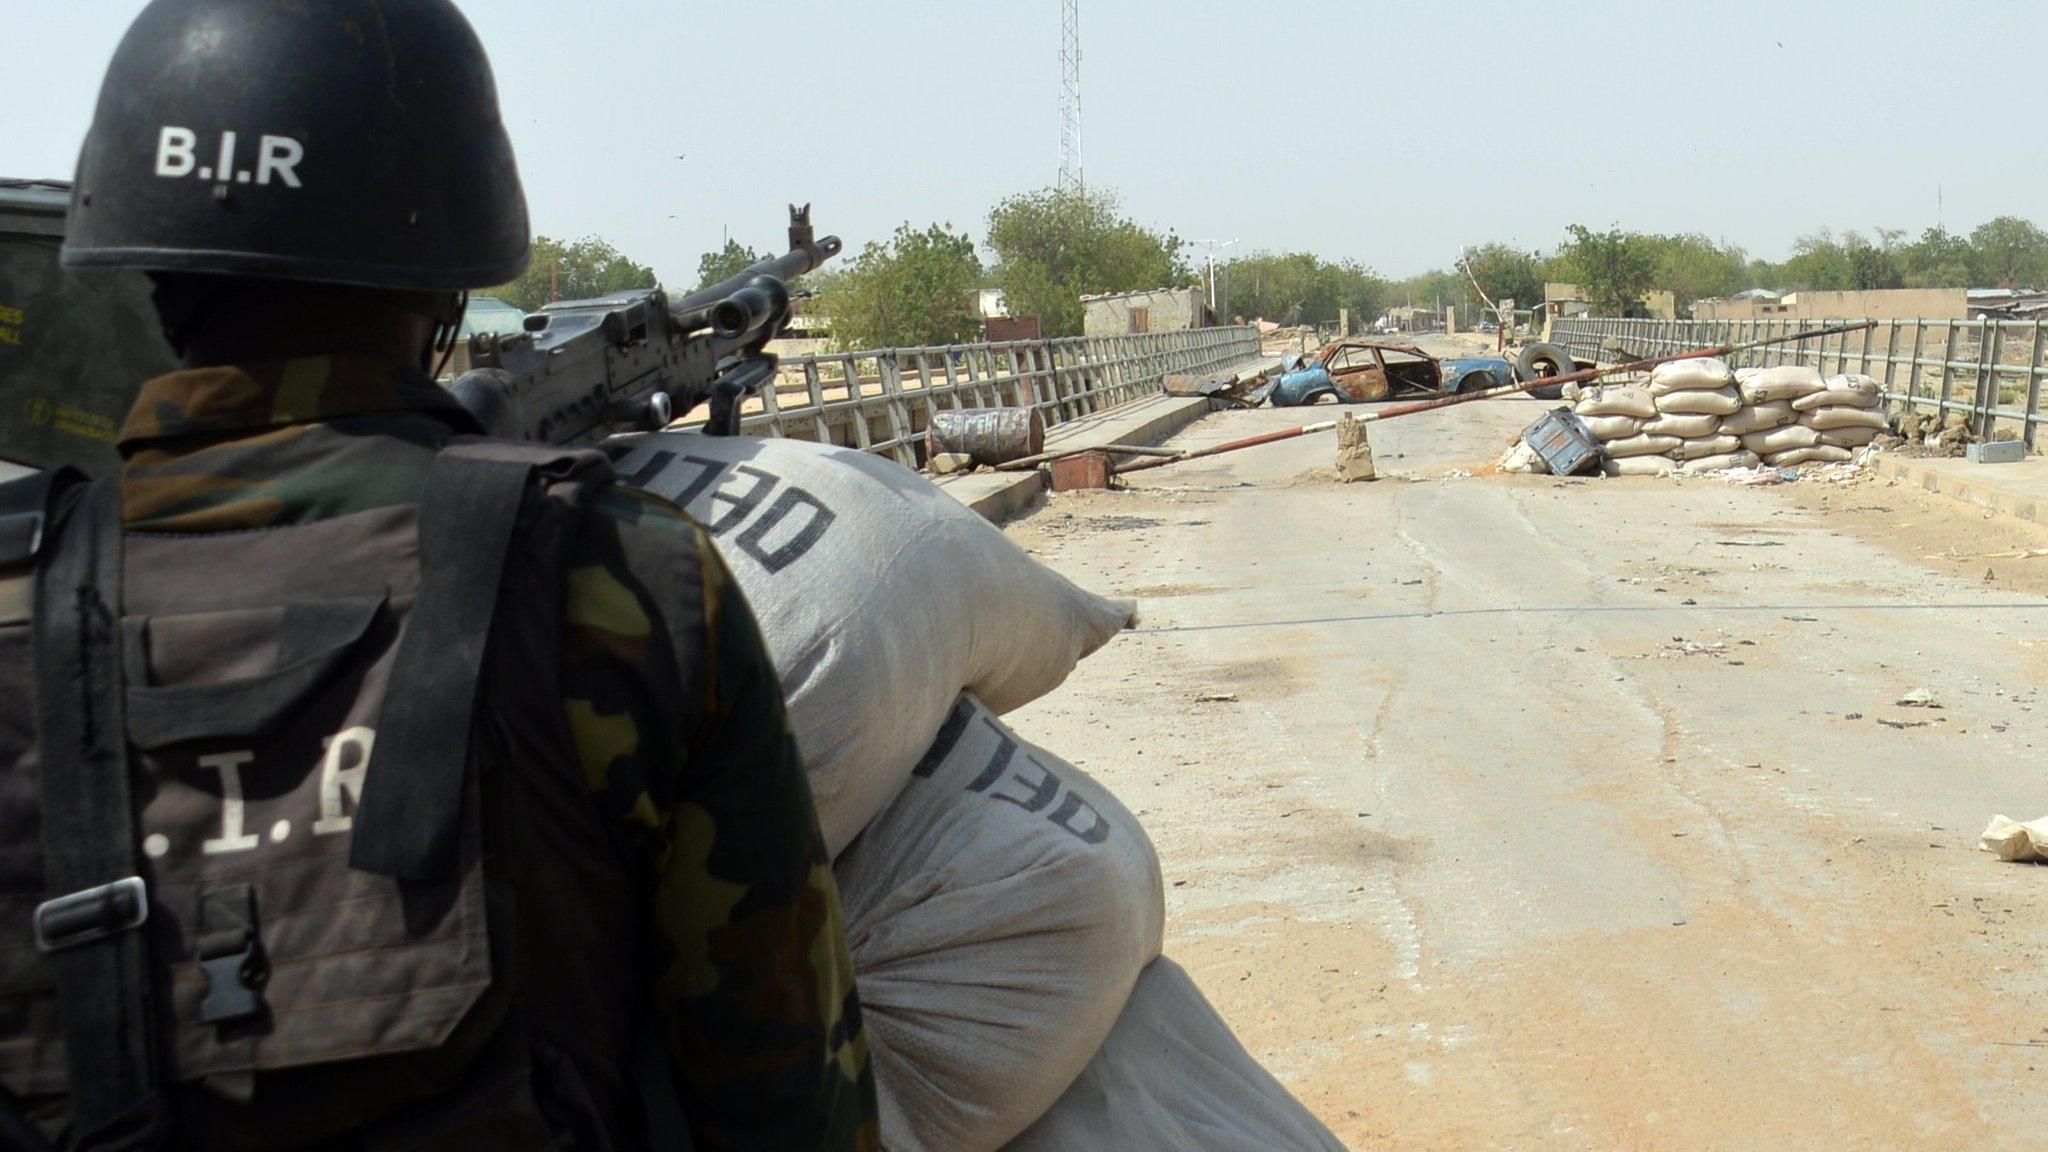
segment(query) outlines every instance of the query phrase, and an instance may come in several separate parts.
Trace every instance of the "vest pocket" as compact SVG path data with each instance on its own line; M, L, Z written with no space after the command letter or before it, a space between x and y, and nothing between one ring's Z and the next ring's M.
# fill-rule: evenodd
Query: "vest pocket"
M169 971L166 1005L177 1081L269 1073L333 1063L425 1053L447 1043L490 987L493 976L476 769L457 763L465 799L451 872L432 881L399 881L350 867L352 842L365 828L358 805L371 772L406 774L427 768L398 758L378 737L391 671L412 599L380 590L372 594L153 616L128 624L134 647L127 696L130 737L138 752L142 861L152 898L153 949Z
M313 694L345 667L381 618L388 623L388 596L291 603L279 608L153 619L129 630L146 672L153 652L189 653L192 648L273 654L276 667L266 673L194 682L157 684L133 675L125 697L130 742L146 751L191 741L260 739L273 733ZM166 656L165 663L190 665L190 658Z

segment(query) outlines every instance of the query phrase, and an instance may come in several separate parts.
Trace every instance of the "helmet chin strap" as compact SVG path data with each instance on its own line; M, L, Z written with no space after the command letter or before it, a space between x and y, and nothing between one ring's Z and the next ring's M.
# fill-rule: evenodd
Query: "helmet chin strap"
M436 298L436 306L432 313L436 326L434 336L429 348L421 356L421 367L429 369L429 375L438 380L450 362L469 299L469 292L465 291L441 295Z

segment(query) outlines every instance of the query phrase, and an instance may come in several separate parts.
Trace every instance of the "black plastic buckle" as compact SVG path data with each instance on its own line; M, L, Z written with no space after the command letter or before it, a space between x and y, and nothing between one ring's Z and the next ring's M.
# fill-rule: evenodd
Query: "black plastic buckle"
M201 1023L224 1024L261 1017L267 1007L261 992L270 974L257 926L253 886L240 885L209 893L202 900L197 958L208 987L197 1011Z
M207 981L207 991L199 1006L199 1022L214 1024L227 1023L261 1016L266 1006L261 991L267 972L260 949L253 940L242 951L218 957L200 959L200 968Z
M35 945L41 952L52 953L89 943L141 927L148 919L147 887L138 875L126 878L44 901L35 908L32 919Z

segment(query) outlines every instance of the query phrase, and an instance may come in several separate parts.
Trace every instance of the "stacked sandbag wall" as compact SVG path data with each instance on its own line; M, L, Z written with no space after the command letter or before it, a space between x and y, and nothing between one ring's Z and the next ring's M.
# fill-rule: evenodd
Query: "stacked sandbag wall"
M1586 387L1568 395L1577 413L1603 445L1602 472L1608 476L1698 474L1733 468L1779 467L1848 461L1886 429L1880 385L1866 375L1840 375L1825 379L1811 366L1790 366L1732 371L1721 359L1697 358L1658 365L1645 380Z
M1228 1031L1196 993L1157 974L1133 1003L1143 973L1176 972L1160 955L1165 900L1157 856L1134 815L1084 772L1011 730L999 717L1057 688L1080 662L1129 624L1134 606L1087 592L1034 560L997 528L923 478L873 454L795 440L660 433L635 438L614 460L621 477L682 507L707 527L762 627L814 793L847 928L881 1109L881 1144L891 1152L993 1152L1032 1130L1023 1147L1112 1152L1188 1146L1162 1128L1146 1143L1101 1118L1182 1110L1196 1083L1223 1125L1202 1124L1207 1147L1320 1152L1336 1141L1246 1055L1224 1056ZM1191 1041L1161 1048L1152 1037L1178 1027L1201 1039L1200 1060L1223 1062L1199 1077Z

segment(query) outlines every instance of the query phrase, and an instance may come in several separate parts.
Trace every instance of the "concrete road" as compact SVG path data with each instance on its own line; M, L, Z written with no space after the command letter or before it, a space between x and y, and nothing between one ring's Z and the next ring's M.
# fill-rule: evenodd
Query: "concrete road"
M1583 480L1477 475L1544 404L1497 400L1377 426L1378 484L1333 482L1327 434L1135 476L1132 491L1055 496L1008 531L1084 585L1141 598L1144 625L1089 659L1059 693L1014 715L1020 730L1109 783L1146 820L1168 874L1168 952L1189 968L1250 1047L1353 1147L1398 1149L2039 1148L2048 1126L2048 869L1999 863L1975 845L1991 815L2048 816L2048 714L2039 690L2048 658L2048 578L1981 553L2048 545L2048 533L1881 483L1749 490L1703 480ZM1183 432L1176 444L1214 443L1301 422L1301 410L1217 413ZM1939 708L1895 703L1924 687Z

